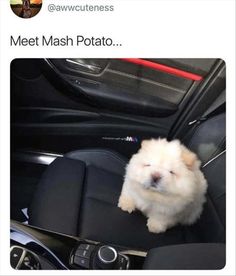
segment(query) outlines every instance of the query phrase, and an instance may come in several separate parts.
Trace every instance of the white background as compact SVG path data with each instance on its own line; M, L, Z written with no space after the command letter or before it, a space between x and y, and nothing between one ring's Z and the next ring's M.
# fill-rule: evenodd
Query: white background
M0 130L1 138L0 159L1 163L0 180L0 269L1 275L31 275L32 272L15 271L10 268L9 261L9 227L10 155L10 61L17 57L63 57L135 57L170 58L221 58L226 61L227 69L227 260L226 267L221 271L145 271L145 274L172 275L235 275L235 0L225 0L162 0L136 0L124 0L110 1L90 0L86 1L74 0L45 0L41 12L36 17L26 20L19 18L12 13L9 4L9 0L0 0L0 7L1 48L0 67L1 72L0 91ZM110 36L124 45L119 48L70 47L66 48L15 47L9 48L9 35L19 36L51 35L60 36L81 34L87 36ZM116 12L108 13L48 13L47 8L47 3L64 4L99 4L113 4ZM61 275L78 275L77 271L51 271L44 274ZM129 272L135 275L142 275L144 271ZM35 271L34 275L43 275L42 271ZM100 275L112 274L101 270ZM86 272L82 274L92 274L91 270ZM116 275L122 272L111 272Z

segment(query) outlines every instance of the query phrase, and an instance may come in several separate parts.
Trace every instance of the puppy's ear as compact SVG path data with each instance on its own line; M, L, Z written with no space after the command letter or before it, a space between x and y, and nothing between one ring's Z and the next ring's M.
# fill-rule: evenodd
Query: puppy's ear
M192 170L194 167L195 162L198 160L197 155L189 150L184 146L181 146L181 156L184 162L189 169Z

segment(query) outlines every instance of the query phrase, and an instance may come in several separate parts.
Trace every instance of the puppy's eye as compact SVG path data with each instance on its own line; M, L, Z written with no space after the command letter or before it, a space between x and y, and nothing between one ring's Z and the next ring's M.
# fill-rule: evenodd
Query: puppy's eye
M175 174L172 170L168 171L171 173L169 174L175 175Z
M149 164L144 164L144 167L148 167L152 165Z

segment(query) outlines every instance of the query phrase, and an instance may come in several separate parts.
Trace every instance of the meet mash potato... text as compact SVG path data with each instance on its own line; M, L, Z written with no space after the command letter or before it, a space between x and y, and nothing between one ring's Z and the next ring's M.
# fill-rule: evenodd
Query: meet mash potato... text
M46 46L50 47L51 46L55 47L60 46L121 46L121 43L115 43L111 37L93 37L95 36L87 37L82 35L78 35L75 37L71 37L67 36L63 37L47 36L49 37L42 35L44 36L38 37L40 36L30 37L23 37L20 35L17 37L11 36L10 39L10 46Z

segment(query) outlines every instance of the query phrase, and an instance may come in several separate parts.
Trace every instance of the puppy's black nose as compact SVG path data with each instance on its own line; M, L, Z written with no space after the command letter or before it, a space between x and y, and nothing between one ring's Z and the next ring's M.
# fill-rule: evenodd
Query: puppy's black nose
M162 176L158 173L154 173L156 174L152 174L152 176L153 182L158 183L160 181L161 177Z

